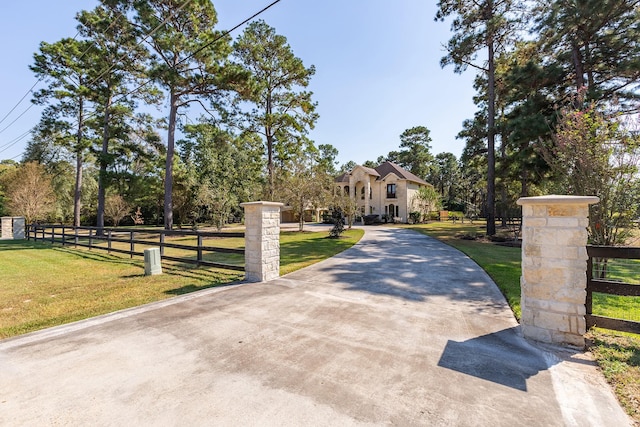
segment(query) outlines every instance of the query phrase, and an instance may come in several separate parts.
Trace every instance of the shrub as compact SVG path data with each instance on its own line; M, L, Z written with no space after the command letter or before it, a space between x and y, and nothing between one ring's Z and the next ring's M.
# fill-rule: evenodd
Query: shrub
M372 224L380 222L380 220L379 215L375 214L371 214L363 217L364 223L364 225L372 225Z
M344 222L342 219L338 219L330 231L329 236L331 238L339 238L344 231Z

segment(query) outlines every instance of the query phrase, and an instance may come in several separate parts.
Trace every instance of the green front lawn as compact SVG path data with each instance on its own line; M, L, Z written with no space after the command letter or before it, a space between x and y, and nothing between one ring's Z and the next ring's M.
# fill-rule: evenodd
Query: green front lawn
M102 250L73 249L39 242L1 240L0 245L0 339L156 301L182 294L242 280L245 274L239 272L209 268L197 268L163 261L163 275L144 276L144 264L140 256L132 259L124 255L110 255ZM348 230L341 239L327 239L328 232L283 232L281 236L281 274L291 272L327 258L350 247L363 236L362 230ZM235 239L235 246L244 245L243 239ZM221 241L215 245L229 244Z

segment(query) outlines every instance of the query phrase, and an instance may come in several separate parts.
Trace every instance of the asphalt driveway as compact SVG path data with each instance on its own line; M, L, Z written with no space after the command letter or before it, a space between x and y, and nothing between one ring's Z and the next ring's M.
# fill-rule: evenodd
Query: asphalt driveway
M475 263L453 248L406 229L370 227L359 244L333 258L265 284L245 284L208 290L0 342L0 426L117 425L308 426L401 425L511 426L516 425L573 426L622 426L631 424L591 361L584 354L535 346L521 338L516 320L494 283Z

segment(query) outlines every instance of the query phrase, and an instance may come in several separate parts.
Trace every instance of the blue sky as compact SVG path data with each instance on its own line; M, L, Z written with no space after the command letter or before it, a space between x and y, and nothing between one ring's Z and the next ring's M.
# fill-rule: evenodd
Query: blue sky
M442 46L450 37L449 24L433 21L437 1L411 0L282 0L260 17L287 38L294 52L307 65L315 64L316 72L311 84L320 117L310 136L317 144L331 144L339 150L338 162L342 164L350 160L360 163L376 158L398 148L400 134L406 129L422 124L431 130L433 154L449 151L459 157L465 143L455 138L464 119L473 117L473 70L461 75L454 74L451 66L441 70L439 63L443 50ZM75 12L93 8L98 2L91 0L23 0L16 2L4 2L0 16L0 53L3 60L0 69L0 121L36 81L28 67L41 41L54 42L64 37L73 37L76 33ZM30 105L29 96L0 125L0 159L20 158L28 139L17 140L37 123L41 108L34 106L18 118ZM219 30L231 28L267 5L272 0L213 0L219 15Z

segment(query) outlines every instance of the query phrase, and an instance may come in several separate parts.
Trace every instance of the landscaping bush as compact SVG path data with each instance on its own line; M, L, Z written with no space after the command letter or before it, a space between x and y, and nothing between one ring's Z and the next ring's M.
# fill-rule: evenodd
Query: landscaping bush
M329 236L331 238L339 238L342 234L344 231L344 222L342 219L338 219L330 231Z
M375 214L371 214L363 217L364 223L364 225L371 225L377 223L381 222L380 221L379 215Z

